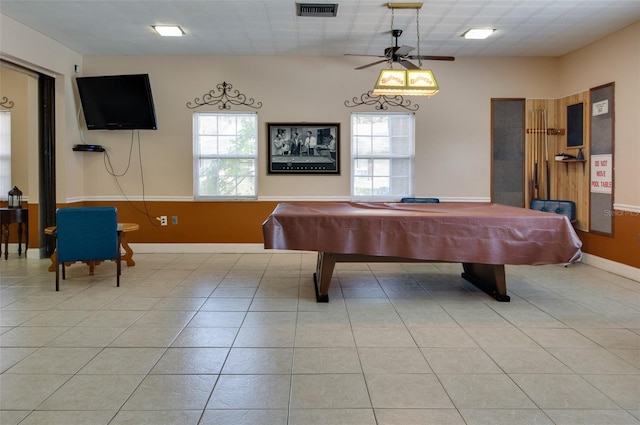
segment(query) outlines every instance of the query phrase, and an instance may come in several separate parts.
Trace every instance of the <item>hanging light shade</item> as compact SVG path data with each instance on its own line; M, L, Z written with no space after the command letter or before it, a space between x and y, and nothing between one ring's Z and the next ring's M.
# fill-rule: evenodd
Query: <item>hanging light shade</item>
M377 80L372 94L377 95L391 95L414 96L431 96L439 92L439 87L435 78L431 70L414 69L410 70L390 69L382 69Z
M406 71L397 69L382 69L380 73L373 90L373 95L393 95L400 94L406 86L407 76Z
M392 47L391 53L387 55L388 61L391 68L393 62L400 62L408 70L398 69L382 69L372 92L373 95L412 96L432 96L439 92L439 86L431 70L422 70L422 57L420 54L420 44L419 11L423 3L388 3L388 6L391 11L391 33L395 40L395 51ZM398 48L397 37L403 32L398 30L394 30L394 13L395 9L416 9L416 26L419 66L416 66L405 60L406 54L397 56L397 52L402 48Z
M416 70L407 70L408 82L408 89L417 95L432 96L439 92L439 86L431 70L414 69Z

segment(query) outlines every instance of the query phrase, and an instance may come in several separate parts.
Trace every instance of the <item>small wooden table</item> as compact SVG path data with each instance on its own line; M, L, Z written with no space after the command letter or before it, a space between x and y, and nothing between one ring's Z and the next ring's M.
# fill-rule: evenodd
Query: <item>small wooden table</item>
M0 256L3 252L1 247L4 238L5 253L4 253L6 261L8 258L8 253L9 231L10 224L17 223L18 227L18 255L21 256L22 250L22 241L23 227L24 225L25 241L25 257L28 249L28 214L29 210L26 208L0 208Z
M126 239L126 235L127 233L139 230L139 224L135 223L118 223L118 232L120 232L120 239L122 247L126 254L121 255L121 260L124 260L128 266L135 266L135 262L133 259L133 251L130 247ZM55 273L57 262L57 251L54 251L51 257L51 264L48 270ZM44 233L47 235L55 235L56 226L51 226L44 229ZM93 261L88 263L90 270L90 275L93 275L94 267L102 261Z

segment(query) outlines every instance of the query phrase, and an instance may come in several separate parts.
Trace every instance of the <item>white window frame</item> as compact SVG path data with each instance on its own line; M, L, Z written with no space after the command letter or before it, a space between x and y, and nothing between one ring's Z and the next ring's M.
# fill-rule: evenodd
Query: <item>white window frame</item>
M195 200L256 200L258 193L258 121L257 114L252 112L198 112L193 115L193 188ZM200 124L200 119L205 117L216 117L216 119L226 119L230 117L241 118L251 117L255 120L254 125L255 132L252 137L252 146L249 152L240 153L219 151L215 152L201 152L202 138L210 138L215 139L217 143L222 143L219 139L224 137L228 138L237 136L237 128L232 132L221 134L218 126L212 134L205 133ZM229 175L230 180L235 179L234 193L221 193L218 188L210 193L201 193L201 163L204 159L216 161L220 160L244 162L249 162L249 174ZM253 179L253 193L238 194L239 183L237 180L244 178Z
M4 194L6 196L8 192L12 189L11 180L11 112L8 110L0 110L0 194Z
M415 115L411 113L386 113L352 113L351 118L351 200L358 201L398 202L402 197L409 197L413 196L414 187L413 180L415 153ZM403 116L410 121L406 127L407 134L392 134L394 129L390 128L388 134L374 135L372 130L369 134L359 134L356 122L359 118L382 119L396 118L399 116ZM374 160L389 160L389 175L376 174ZM374 194L376 181L384 180L386 176L388 180L390 193ZM408 144L404 152L393 151L392 147L393 141L406 137ZM363 138L371 138L372 152L358 152L359 141ZM371 192L366 195L355 193L359 190L356 186L360 184L370 178ZM376 137L388 144L391 149L374 152L373 148ZM407 161L405 170L394 173L392 164L394 160L403 160ZM391 179L406 179L398 187L404 186L404 190L393 190ZM357 164L363 160L369 160L368 170L363 175Z

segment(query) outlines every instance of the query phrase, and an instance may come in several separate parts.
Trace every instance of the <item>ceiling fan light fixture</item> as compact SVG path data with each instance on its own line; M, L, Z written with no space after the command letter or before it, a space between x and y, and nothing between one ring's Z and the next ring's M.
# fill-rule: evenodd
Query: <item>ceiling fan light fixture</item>
M419 69L413 70L383 69L380 73L372 92L373 95L389 95L394 96L398 95L407 96L431 96L439 92L439 87L431 70L425 70Z
M184 35L184 31L178 26L172 25L152 25L153 28L158 34L162 36L175 37L179 37Z
M461 35L466 39L486 39L496 31L492 28L473 28L466 31Z
M391 48L391 56L385 51L390 67L393 62L400 62L407 70L389 68L381 70L371 95L384 96L432 96L439 92L439 86L431 70L425 70L421 69L422 64L420 50L419 10L423 3L388 3L388 7L392 10L391 28L392 34L396 41L396 46ZM394 10L398 8L416 9L416 29L418 40L418 58L420 61L420 65L416 66L410 62L405 60L407 53L400 53L402 47L397 47L397 40L403 31L395 30L393 24Z

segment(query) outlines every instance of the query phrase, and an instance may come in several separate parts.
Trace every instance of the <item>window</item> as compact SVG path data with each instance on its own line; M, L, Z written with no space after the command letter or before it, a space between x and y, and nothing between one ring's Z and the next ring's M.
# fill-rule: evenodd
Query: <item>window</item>
M199 199L235 199L242 198L257 199L257 115L253 113L195 113L194 118L194 198Z
M352 115L351 122L351 154L352 160L351 183L351 198L361 200L367 199L396 201L405 196L411 196L413 192L414 130L414 114L368 113L357 113Z
M4 110L0 112L0 193L5 195L12 189L11 182L11 113Z

